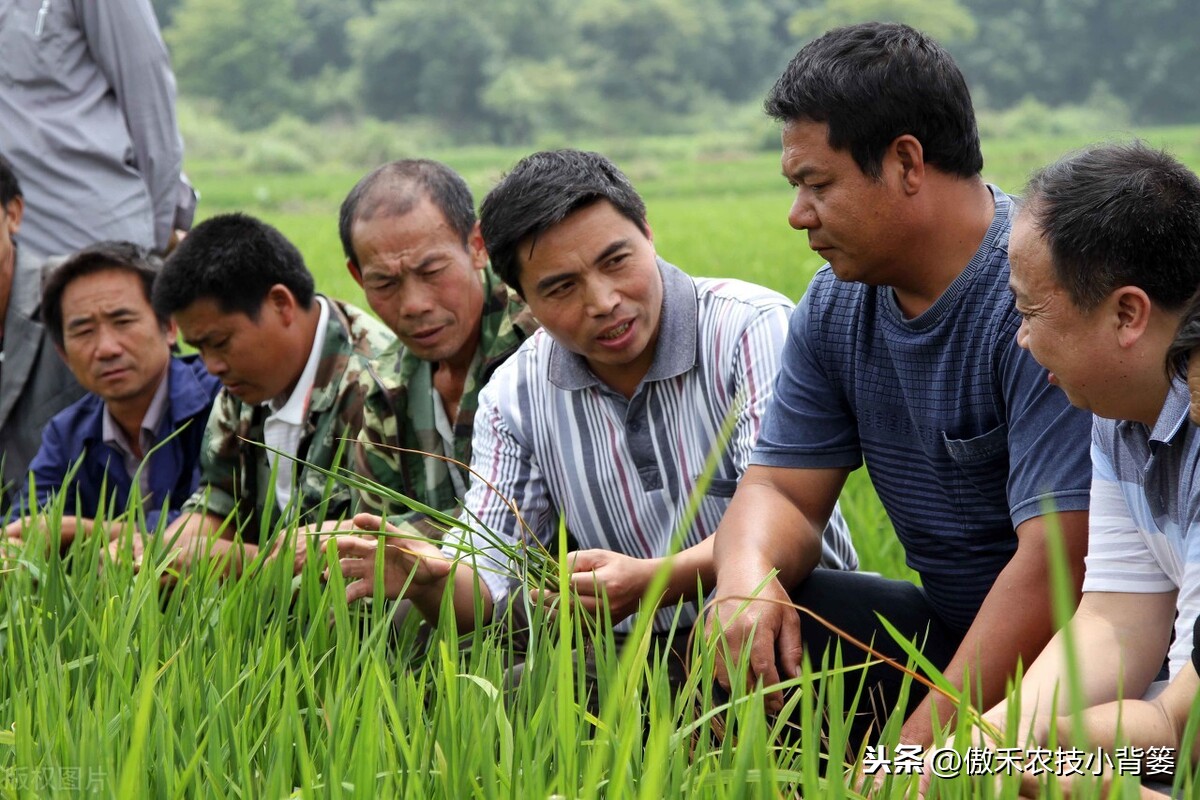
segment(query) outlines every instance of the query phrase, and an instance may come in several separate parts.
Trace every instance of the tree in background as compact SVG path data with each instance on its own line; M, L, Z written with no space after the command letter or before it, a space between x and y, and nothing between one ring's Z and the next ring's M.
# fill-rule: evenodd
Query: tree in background
M1013 0L1001 4L978 0L486 0L172 0L153 0L172 52L183 95L213 99L224 118L243 129L260 127L282 116L421 122L445 131L449 142L531 143L537 136L605 135L707 130L725 123L733 107L754 107L779 72L802 43L834 26L872 19L907 22L944 41L963 67L979 106L998 110L1036 101L1047 105L1078 104L1098 95L1127 104L1138 123L1182 121L1200 114L1200 83L1190 79L1200 67L1200 18L1184 0Z

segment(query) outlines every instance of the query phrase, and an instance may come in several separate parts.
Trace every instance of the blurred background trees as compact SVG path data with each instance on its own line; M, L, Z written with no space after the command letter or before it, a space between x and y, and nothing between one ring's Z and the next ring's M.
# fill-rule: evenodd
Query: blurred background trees
M1101 102L1142 124L1194 121L1200 114L1200 13L1184 0L872 0L314 0L153 0L174 60L181 97L207 104L223 122L241 130L258 129L284 118L364 124L372 120L422 125L452 143L530 144L538 137L699 132L749 119L784 64L804 42L832 26L868 19L903 20L936 36L959 58L980 107L998 110Z

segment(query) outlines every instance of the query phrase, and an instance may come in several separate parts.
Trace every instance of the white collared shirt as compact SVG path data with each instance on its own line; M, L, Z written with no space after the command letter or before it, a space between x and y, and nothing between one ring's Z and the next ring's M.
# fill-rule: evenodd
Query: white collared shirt
M286 399L276 398L265 403L273 411L264 422L263 437L267 447L291 457L280 459L277 452L269 452L269 463L275 475L275 495L278 508L282 511L286 509L291 499L295 472L293 459L297 457L313 385L320 360L329 318L329 310L324 298L318 296L314 299L319 304L320 314L314 339L306 365L295 387Z

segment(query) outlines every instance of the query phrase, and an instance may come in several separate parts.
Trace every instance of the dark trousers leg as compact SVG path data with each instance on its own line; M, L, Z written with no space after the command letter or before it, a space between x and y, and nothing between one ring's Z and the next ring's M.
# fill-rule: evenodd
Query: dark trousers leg
M922 590L910 582L884 578L874 574L817 569L791 593L792 601L818 615L849 635L902 664L908 665L909 657L879 621L877 614L883 616L909 640L916 640L926 658L940 670L948 664L963 638L941 622L928 603ZM861 676L865 683L851 727L850 746L856 748L864 741L872 741L898 704L905 673L887 664L877 663L860 672L850 672L845 675L845 696L848 703L853 699ZM807 614L800 612L803 648L814 667L818 669L827 651L832 664L833 648L840 644L842 665L862 664L870 657L863 650L846 641ZM910 687L905 718L927 693L924 687L914 682Z

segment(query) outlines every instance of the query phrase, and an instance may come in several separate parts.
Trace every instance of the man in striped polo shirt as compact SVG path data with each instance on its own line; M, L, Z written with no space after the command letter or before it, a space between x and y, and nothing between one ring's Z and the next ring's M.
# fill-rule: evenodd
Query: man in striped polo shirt
M791 303L776 292L735 280L694 279L657 257L643 202L625 176L608 159L594 153L568 150L533 154L520 162L485 199L481 212L482 231L494 268L525 300L542 326L496 373L480 394L471 465L484 481L472 480L465 506L482 527L512 544L530 534L546 546L554 540L560 518L582 549L571 554L571 585L580 607L594 612L607 605L618 632L627 630L657 569L670 557L669 580L654 626L659 633L669 629L675 601L686 601L678 628L687 633L697 616L697 585L707 591L713 580L711 537L747 464L776 375ZM486 615L515 591L524 571L477 534L468 543L482 552L477 573L462 562L451 578L459 628L475 626L474 595L479 587ZM406 542L406 549L429 557L417 560L397 547L388 547L387 591L395 596L414 572L408 595L427 616L436 616L448 578L448 565L434 548ZM854 569L857 560L843 520L835 508L823 534L822 565ZM345 575L369 581L374 573L373 540L340 539L343 564ZM706 461L716 448L718 465L692 516L688 501L700 494ZM379 518L361 516L355 521L366 530L378 530ZM720 430L729 417L733 434L722 448ZM503 498L515 504L528 528L524 530ZM555 592L533 590L535 600L553 601Z

